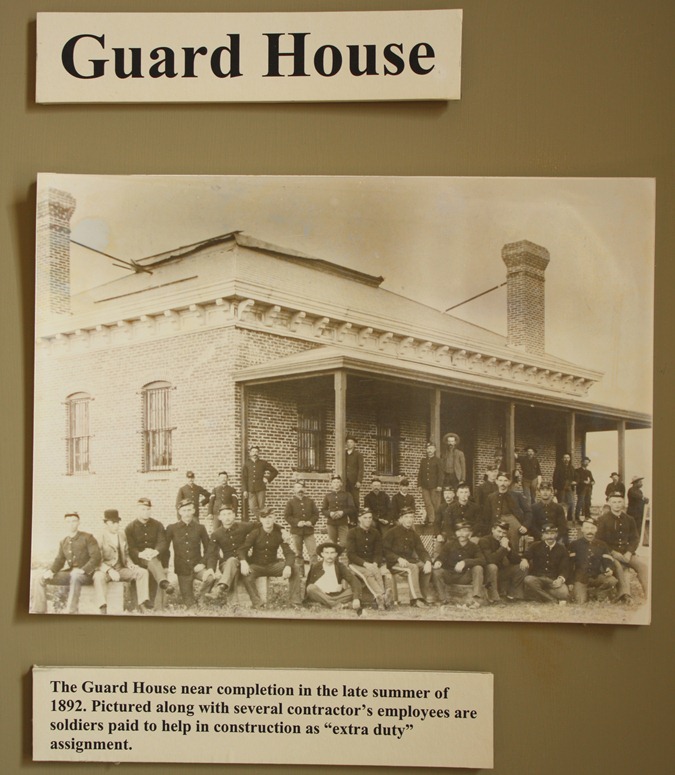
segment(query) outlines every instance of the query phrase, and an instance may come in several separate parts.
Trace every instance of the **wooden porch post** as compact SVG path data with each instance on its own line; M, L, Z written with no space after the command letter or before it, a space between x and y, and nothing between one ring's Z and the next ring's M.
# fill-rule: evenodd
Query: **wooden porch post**
M335 471L344 481L345 473L345 461L344 448L346 432L346 410L347 388L347 376L346 372L342 370L337 370L334 374L335 410Z
M508 402L506 409L506 413L505 456L504 465L509 473L513 470L515 463L515 402Z
M625 472L625 456L626 452L625 447L625 442L626 424L625 420L620 420L617 422L618 442L618 472L622 482L626 483Z
M435 388L431 390L430 399L430 439L436 446L439 455L441 452L440 445L441 441L441 422L440 418L441 406L441 393L440 388Z

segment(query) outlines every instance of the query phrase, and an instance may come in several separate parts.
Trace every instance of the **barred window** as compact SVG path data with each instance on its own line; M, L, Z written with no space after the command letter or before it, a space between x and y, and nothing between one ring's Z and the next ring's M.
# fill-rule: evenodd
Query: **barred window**
M382 475L398 475L400 463L399 457L400 441L400 431L398 422L394 419L388 418L380 418L377 423L376 430L376 439L377 443L376 460L377 472Z
M70 395L66 400L67 422L67 471L68 475L88 473L90 465L90 408L91 398L89 394L81 392Z
M324 433L323 410L321 406L312 406L298 409L298 441L297 470L306 472L323 470L325 466L324 449L325 451Z
M154 382L142 387L142 398L144 450L144 470L149 471L170 469L172 464L172 432L170 402L172 386L166 382Z

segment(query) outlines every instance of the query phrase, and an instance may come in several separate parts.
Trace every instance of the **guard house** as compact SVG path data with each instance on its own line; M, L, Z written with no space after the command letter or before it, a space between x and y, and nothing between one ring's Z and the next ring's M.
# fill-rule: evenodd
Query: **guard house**
M70 220L77 203L68 193L52 189L43 192L38 211L34 524L57 524L66 509L78 509L85 530L99 525L104 508L118 508L125 522L133 517L133 506L140 495L152 498L154 516L167 523L175 520L175 496L188 468L196 472L198 483L211 490L219 470L228 470L232 486L240 487L240 470L249 444L256 444L281 473L269 489L269 502L282 510L295 478L302 478L319 505L333 471L343 472L345 434L354 433L365 459L366 486L376 472L391 494L402 474L414 481L426 442L452 430L460 435L470 479L476 485L496 459L510 469L517 448L536 443L545 478L551 476L556 460L569 448L578 467L589 431L618 430L617 466L623 477L626 430L651 427L650 415L596 405L592 399L593 386L603 375L548 355L545 344L545 274L550 255L544 247L525 241L504 245L502 255L507 278L508 337L500 335L381 288L383 279L233 232L140 260L121 278L71 296L69 282Z

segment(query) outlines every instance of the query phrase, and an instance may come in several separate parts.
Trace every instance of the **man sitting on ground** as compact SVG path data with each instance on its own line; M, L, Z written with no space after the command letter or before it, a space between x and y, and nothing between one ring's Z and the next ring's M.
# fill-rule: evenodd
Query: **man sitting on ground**
M338 562L338 558L344 549L334 542L329 541L322 544L316 548L320 559L310 567L307 578L306 599L331 609L350 606L356 611L357 615L361 615L361 587L359 581L345 564Z

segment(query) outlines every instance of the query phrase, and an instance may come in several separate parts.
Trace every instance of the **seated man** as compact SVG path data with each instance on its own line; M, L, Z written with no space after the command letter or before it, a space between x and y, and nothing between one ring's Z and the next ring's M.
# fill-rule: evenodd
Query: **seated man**
M497 491L488 496L486 516L490 527L496 522L505 522L509 524L508 533L510 545L518 552L521 536L528 533L529 515L524 508L519 493L510 491L511 479L508 473L502 471L498 475L496 481Z
M136 585L137 598L139 611L144 614L150 612L149 589L149 575L147 570L133 563L130 557L126 535L120 529L120 518L118 510L114 509L104 510L104 530L98 542L101 552L101 563L93 577L98 607L101 614L107 614L107 585L109 581L134 581Z
M390 509L390 499L388 495L382 488L382 481L377 477L373 477L371 484L371 490L366 495L364 499L364 506L372 513L375 527L382 533L391 527L389 511Z
M56 557L50 568L33 584L33 613L47 613L45 584L64 586L69 587L67 610L68 614L78 614L81 586L92 584L94 572L101 562L101 555L99 547L92 534L79 531L80 519L77 512L70 512L63 515L67 534L60 542Z
M331 480L330 490L323 498L322 513L326 520L326 528L329 540L345 548L349 521L355 514L356 510L352 496L344 489L342 479L339 475L334 475Z
M293 485L293 497L287 502L285 510L284 517L290 528L291 545L295 554L299 573L304 577L303 544L307 551L310 563L319 560L316 552L315 525L319 517L319 512L314 500L305 494L303 481L296 481Z
M275 517L272 508L266 507L259 512L259 523L248 534L239 552L240 572L254 609L263 609L264 605L256 587L256 579L260 577L281 577L289 582L289 604L294 607L301 605L300 586L300 577L295 565L295 554L284 540L281 529L275 522ZM278 558L280 548L284 556L283 561Z
M564 507L553 500L553 487L551 482L543 482L538 489L540 500L533 504L531 508L531 519L528 528L532 536L538 541L542 539L542 526L547 523L556 525L558 529L558 540L564 544L568 545L568 525Z
M350 605L356 611L357 615L361 615L361 604L360 600L361 588L359 581L346 565L337 561L339 555L344 549L334 542L324 542L316 549L320 559L310 567L307 578L306 597L307 601L318 603L325 607L332 609L339 607L346 607Z
M645 595L647 597L649 572L647 563L636 555L639 542L639 537L635 521L624 510L624 498L618 491L611 494L608 499L609 511L601 516L598 521L597 539L607 544L614 562L614 572L618 580L618 600L628 605L632 604L633 600L630 590L630 580L626 572L629 567L635 570Z
M492 526L490 535L481 537L478 544L486 560L485 577L487 594L489 603L496 604L502 603L500 589L508 600L522 600L524 596L523 583L526 574L519 566L522 558L512 547L508 538L507 533L509 526L507 522L497 522Z
M455 540L456 526L460 522L468 522L471 528L474 543L478 541L478 537L488 530L483 525L483 519L479 507L470 498L471 494L469 484L465 482L459 482L456 492L457 497L450 505L442 520L440 534L437 535L437 540L441 542L445 540Z
M406 576L410 592L410 605L424 607L432 569L431 559L420 538L413 526L414 514L413 510L405 509L399 517L398 524L386 533L383 538L383 546L386 564L390 571L394 574Z
M211 535L207 553L207 567L216 574L216 584L213 592L204 592L205 596L211 599L217 599L221 594L235 589L240 570L239 552L243 545L248 534L256 525L252 522L235 522L235 513L233 509L224 505L219 512L220 525Z
M168 547L164 525L150 516L152 505L150 499L143 497L138 500L137 505L138 517L125 527L125 531L131 560L137 565L148 570L151 579L150 594L153 595L153 583L159 586L153 602L155 610L162 610L164 602L163 592L170 595L174 593L174 588L168 580L165 564L168 564Z
M213 490L210 496L208 508L208 515L212 516L214 521L214 529L219 526L219 515L223 506L232 510L236 516L238 508L238 501L235 489L229 485L229 474L225 471L220 471L218 475L218 483Z
M195 519L195 507L192 498L182 500L178 505L179 520L167 527L166 534L167 543L173 548L174 570L177 576L182 599L186 607L190 608L196 605L193 586L193 581L197 579L203 582L199 594L199 598L210 590L215 581L215 574L213 570L205 568L205 556L209 543L209 538L205 527Z
M443 487L442 496L443 500L436 514L436 520L433 527L433 531L436 538L437 542L441 543L454 535L452 528L452 519L450 515L450 510L455 501L456 494L454 489L449 486Z
M350 570L355 574L371 593L379 610L384 610L391 600L391 576L384 563L382 539L380 532L373 525L373 515L367 510L363 510L358 518L358 526L349 531L347 537L347 553ZM388 578L388 589L384 588Z
M569 590L567 586L567 578L569 574L569 556L566 548L558 542L558 530L556 525L546 523L542 527L542 540L534 543L526 550L524 558L520 564L520 568L528 573L524 580L525 591L536 600L553 603L565 604L569 596Z
M468 606L470 608L479 608L483 599L483 588L485 559L481 550L477 544L471 541L471 526L469 522L461 521L455 524L455 538L444 542L438 556L433 564L432 578L439 600L443 604L448 604L448 594L447 585L470 585L472 589L472 599Z
M589 588L594 589L600 597L608 595L618 582L613 574L614 562L608 546L604 542L597 540L596 536L598 528L594 519L588 517L581 525L582 537L573 542L570 547L570 555L574 596L577 603L583 604L587 602Z
M392 526L396 526L400 517L404 510L408 510L415 514L415 502L414 497L409 491L409 480L403 476L399 483L399 489L392 497L390 503L390 522Z

